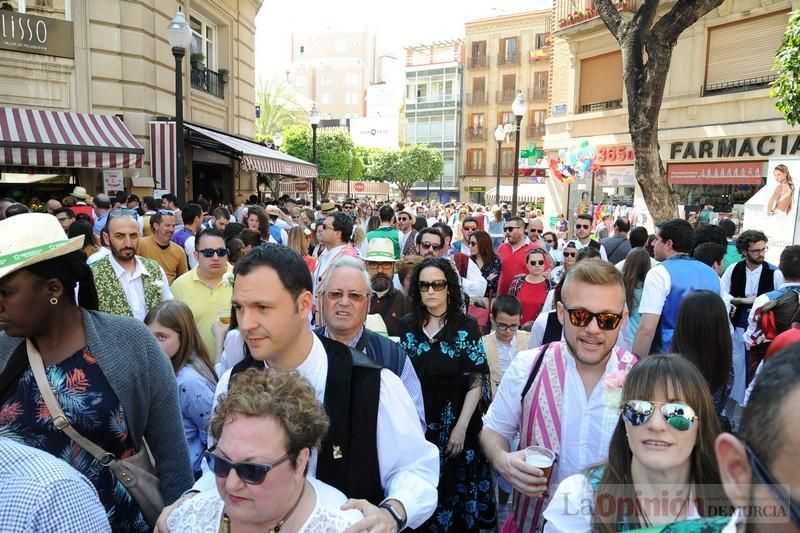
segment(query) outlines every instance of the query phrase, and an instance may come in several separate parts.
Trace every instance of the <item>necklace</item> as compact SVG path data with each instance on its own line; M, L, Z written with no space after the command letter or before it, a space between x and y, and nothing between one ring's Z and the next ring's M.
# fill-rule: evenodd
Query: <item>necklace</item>
M269 533L279 533L286 521L298 507L304 493L305 487L305 482L304 482L299 495L297 499L293 505L278 523L273 527L269 529ZM223 511L223 516L220 524L219 533L230 533L230 518Z
M440 315L436 315L428 311L428 314L432 317L436 318L440 318L444 317L447 313L447 309L445 309L445 311L441 314Z
M644 510L641 504L640 500L637 496L636 501L637 511L639 516L643 518L645 523L644 525L647 529L652 526L652 524L647 514ZM672 521L672 523L676 522L686 508L688 504L690 496L690 493L687 493L682 505L675 517Z

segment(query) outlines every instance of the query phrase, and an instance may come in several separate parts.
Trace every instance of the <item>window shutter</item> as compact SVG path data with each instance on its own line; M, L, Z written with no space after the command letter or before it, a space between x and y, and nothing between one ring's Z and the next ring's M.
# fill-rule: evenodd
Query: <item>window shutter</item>
M709 29L709 47L707 55L707 65L706 86L714 85L774 75L772 68L776 51L781 43L788 24L788 11L781 12L725 25Z
M581 106L589 104L621 100L623 94L622 63L621 50L581 60L580 70L580 95L579 102Z

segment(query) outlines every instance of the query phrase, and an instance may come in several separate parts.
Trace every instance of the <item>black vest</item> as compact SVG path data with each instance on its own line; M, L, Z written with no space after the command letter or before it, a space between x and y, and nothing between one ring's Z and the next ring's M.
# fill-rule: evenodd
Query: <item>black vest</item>
M365 499L376 506L384 500L384 492L381 481L377 449L377 421L380 390L380 366L361 353L335 341L319 336L326 352L328 361L324 406L330 420L330 426L319 451L316 478L338 489L349 498ZM234 366L231 372L231 381L238 373L250 368L263 368L263 363L255 360L247 353L244 360Z
M548 313L545 331L542 340L542 346L553 342L560 342L563 334L563 326L559 320L556 311L552 311Z
M742 260L735 264L732 273L730 294L734 297L745 297L746 281L746 261ZM774 275L775 271L767 262L763 262L759 280L757 296L774 290ZM732 322L735 327L741 327L746 326L746 320L752 306L748 305L737 305Z
M601 243L593 239L590 239L588 244L586 245L595 249L599 252L601 249Z

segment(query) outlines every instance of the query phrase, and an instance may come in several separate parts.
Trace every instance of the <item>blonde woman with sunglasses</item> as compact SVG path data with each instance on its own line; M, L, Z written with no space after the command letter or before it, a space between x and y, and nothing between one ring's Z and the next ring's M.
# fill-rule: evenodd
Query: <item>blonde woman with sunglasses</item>
M677 355L656 355L647 358L632 368L625 378L621 376L616 381L609 378L605 392L609 402L620 402L620 417L610 441L608 461L565 479L560 483L544 514L546 520L545 533L612 532L633 530L638 528L663 526L677 521L699 519L713 510L721 511L730 505L722 490L718 467L714 452L714 442L720 430L711 395L703 375L691 362Z

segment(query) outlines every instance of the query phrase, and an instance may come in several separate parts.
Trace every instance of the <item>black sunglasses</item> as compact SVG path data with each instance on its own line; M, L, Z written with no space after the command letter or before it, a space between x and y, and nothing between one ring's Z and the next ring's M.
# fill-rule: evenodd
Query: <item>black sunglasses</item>
M676 402L670 402L664 403L641 400L630 400L624 405L622 414L625 420L629 422L632 426L637 426L645 424L651 418L655 411L655 407L660 407L661 414L669 426L679 431L686 431L690 429L695 421L699 419L695 414L692 408L684 403Z
M578 252L563 252L563 255L566 257L576 257L577 253Z
M535 260L533 261L529 261L528 265L529 264L531 266L541 266L545 264L545 261L543 260Z
M521 227L511 226L507 226L505 227L504 228L504 232L508 232L512 231L516 229L522 229Z
M619 313L606 312L594 313L582 308L566 309L571 325L579 327L585 327L589 325L592 319L596 319L598 327L603 330L610 331L617 328L623 316Z
M233 463L215 453L212 451L205 452L205 457L212 472L218 477L227 478L230 473L231 469L235 470L238 477L247 484L256 485L263 483L268 473L273 469L288 460L290 456L287 454L272 463L263 464L253 463Z
M219 248L217 249L208 249L198 250L197 252L207 258L212 258L215 254L221 257L226 257L229 252L227 248Z
M432 249L436 251L438 251L442 249L443 245L422 241L419 246L423 249Z
M530 228L528 231L530 232L541 233L544 231L542 229Z
M418 285L420 292L428 292L431 287L434 291L438 292L442 291L447 288L448 284L447 280L436 280L431 282L419 281Z
M581 225L577 224L575 225L576 229L589 229L590 227L590 225Z
M773 497L784 509L788 508L791 521L796 527L800 528L800 502L794 501L783 487L774 477L766 466L754 452L749 444L745 442L745 448L751 468L761 483L767 487Z

